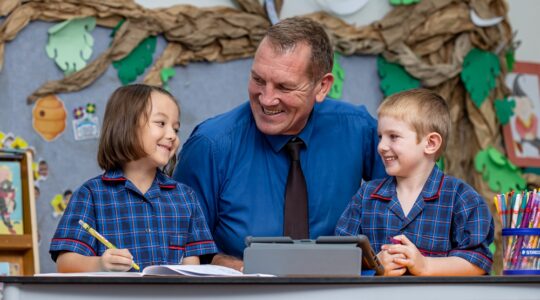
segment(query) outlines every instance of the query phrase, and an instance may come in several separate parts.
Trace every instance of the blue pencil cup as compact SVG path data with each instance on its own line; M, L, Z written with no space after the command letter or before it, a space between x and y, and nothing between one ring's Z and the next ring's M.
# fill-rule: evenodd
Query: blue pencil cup
M540 228L507 228L502 229L503 245L503 275L540 275Z

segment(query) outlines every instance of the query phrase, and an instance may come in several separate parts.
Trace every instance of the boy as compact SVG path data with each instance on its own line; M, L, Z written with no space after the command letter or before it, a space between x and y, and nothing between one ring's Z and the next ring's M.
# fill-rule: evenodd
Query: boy
M459 179L444 174L435 163L445 149L450 127L449 111L444 99L434 92L424 89L414 89L389 96L381 105L378 111L379 154L383 161L389 177L364 183L351 201L338 222L336 229L336 235L351 235L364 234L369 238L383 265L387 276L399 276L408 271L411 275L430 276L448 276L479 275L489 273L493 261L488 246L493 241L494 227L493 219L482 197L471 187Z

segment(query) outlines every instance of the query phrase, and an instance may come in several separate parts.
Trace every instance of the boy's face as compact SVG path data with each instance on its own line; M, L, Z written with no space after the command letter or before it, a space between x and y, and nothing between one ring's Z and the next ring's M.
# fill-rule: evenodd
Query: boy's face
M380 116L378 122L378 132L379 138L378 151L383 161L387 174L391 176L402 177L408 177L417 173L416 171L422 166L427 159L424 154L426 139L424 138L418 142L416 133L408 123L390 116Z

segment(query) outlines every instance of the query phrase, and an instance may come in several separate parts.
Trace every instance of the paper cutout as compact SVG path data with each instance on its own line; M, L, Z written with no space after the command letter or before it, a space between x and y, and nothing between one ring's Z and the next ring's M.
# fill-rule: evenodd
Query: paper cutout
M408 5L415 4L420 2L420 0L390 0L390 4L397 6L398 5Z
M498 57L495 54L475 48L473 48L466 56L463 63L463 69L461 73L461 78L474 103L479 108L488 96L490 92L496 85L496 78L500 73L500 66Z
M55 95L50 95L38 99L34 106L32 113L33 117L33 127L38 134L45 140L50 142L59 136L64 130L66 126L66 122L67 114L63 102Z
M444 172L445 168L445 163L444 156L441 156L436 162L436 164L439 169Z
M152 64L154 51L156 46L157 40L156 36L150 36L144 40L136 47L127 56L120 60L113 62L114 69L117 69L119 78L123 85L126 85L136 80L139 75L143 74L146 68Z
M85 110L83 107L78 107L73 110L73 119L72 123L74 135L75 140L79 141L89 139L95 139L99 138L99 118L95 115L96 107L94 103L88 103Z
M472 23L479 27L488 27L496 25L500 23L505 18L501 17L497 17L490 19L484 19L477 15L474 9L470 8L470 16Z
M404 68L399 64L387 62L381 55L377 59L378 73L380 77L380 87L386 97L398 92L411 89L420 87L420 81L408 74Z
M514 99L509 99L505 97L503 100L499 99L495 100L495 108L497 117L501 125L505 125L509 123L510 119L514 114L514 108L516 107L516 103Z
M49 36L48 42L46 48L47 55L55 61L59 68L63 70L66 76L72 73L80 70L86 66L87 60L91 57L94 40L90 33L95 28L96 20L94 17L87 17L85 18L73 19L65 21L52 27L48 30Z
M366 5L369 0L317 0L317 2L321 8L325 11L330 12L336 15L341 16L345 16L353 14L360 10Z
M521 171L513 164L501 153L491 146L485 150L479 152L475 157L475 170L483 175L483 180L487 182L490 189L495 192L504 193L514 190L518 190L526 188L526 181L521 175Z
M342 99L343 88L343 84L345 77L345 72L339 62L340 58L341 57L339 53L335 52L334 53L334 62L333 66L332 73L334 76L334 82L328 95L328 97L332 98L333 99Z
M169 86L168 83L170 79L176 75L176 72L174 68L162 68L160 72L161 82L162 80L164 89L169 90Z
M508 72L509 73L513 71L514 70L515 60L515 49L510 48L510 49L507 50L505 54L506 61Z
M61 194L56 194L50 202L50 204L53 209L53 218L57 218L62 216L70 200L72 195L72 191L68 189Z

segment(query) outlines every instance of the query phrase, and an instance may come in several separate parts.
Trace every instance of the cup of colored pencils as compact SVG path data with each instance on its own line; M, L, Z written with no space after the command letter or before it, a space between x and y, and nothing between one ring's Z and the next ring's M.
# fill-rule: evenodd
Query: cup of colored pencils
M540 210L540 192L535 191L511 192L494 196L495 205L502 224L503 250L503 275L540 275Z

